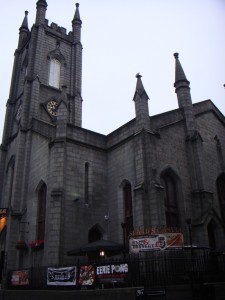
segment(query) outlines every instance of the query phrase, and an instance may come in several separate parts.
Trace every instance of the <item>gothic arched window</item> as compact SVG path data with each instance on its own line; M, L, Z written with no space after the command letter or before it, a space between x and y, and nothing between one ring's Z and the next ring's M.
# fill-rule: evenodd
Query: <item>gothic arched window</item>
M224 222L225 220L225 173L221 174L218 178L216 182L217 186L218 200L219 198L220 207L223 220Z
M177 191L177 184L176 180L173 175L169 172L166 172L163 176L162 178L165 191L164 205L165 205L166 225L168 227L180 227L179 216L178 206Z
M60 66L61 66L60 62L56 59L52 59L50 60L50 64L49 81L49 85L55 87L55 88L59 88L60 82Z
M94 226L89 230L88 235L88 242L91 243L102 239L103 237L102 233L99 226L97 225Z
M45 226L46 208L46 202L47 188L46 184L43 183L41 187L38 192L38 199L37 224L37 240L44 240L45 236Z

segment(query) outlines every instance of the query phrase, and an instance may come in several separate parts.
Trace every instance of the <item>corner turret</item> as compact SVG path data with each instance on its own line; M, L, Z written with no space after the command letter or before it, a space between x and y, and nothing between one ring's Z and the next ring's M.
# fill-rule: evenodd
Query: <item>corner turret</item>
M72 116L73 116L71 120L70 121L77 126L81 127L82 123L82 98L81 94L82 84L82 54L81 33L81 26L82 22L80 18L79 8L79 4L77 2L76 4L76 8L74 17L72 21L73 34L73 38L72 61L72 66L74 66L72 69L71 76L71 80L74 84L71 88L71 94L73 95L74 99L72 103L71 104Z
M137 130L147 129L150 130L150 121L148 105L148 100L149 98L144 88L141 78L142 77L139 73L136 75L137 81L135 93L133 99L135 103L136 121Z
M175 81L174 85L177 96L179 108L183 108L184 116L186 124L187 136L192 136L194 133L196 129L192 102L190 91L190 86L189 88L190 83L187 79L180 62L179 59L179 55L178 53L174 53L175 61Z
M81 26L82 22L80 18L79 7L79 3L76 3L76 8L73 20L72 19L72 23L73 31L74 41L80 41L81 37Z
M45 24L45 18L47 7L48 6L46 0L39 0L36 4L37 11L36 12L36 20L35 24L38 25Z
M25 11L25 16L23 20L22 24L19 30L19 36L18 49L21 49L27 41L29 38L30 31L29 30L28 25L28 21L27 14L28 16L28 11Z

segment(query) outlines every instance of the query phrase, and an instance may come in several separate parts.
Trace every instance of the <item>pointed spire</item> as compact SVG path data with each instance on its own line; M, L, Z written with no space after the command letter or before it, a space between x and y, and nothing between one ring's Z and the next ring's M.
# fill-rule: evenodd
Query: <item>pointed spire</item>
M80 18L79 8L79 4L77 2L76 4L76 8L74 18L72 21L73 44L72 55L72 59L71 63L74 67L73 70L74 70L71 75L71 80L73 83L71 94L75 95L74 104L72 106L70 118L71 118L71 122L75 125L81 127L82 123L82 98L81 94L82 88L82 54L81 33L81 26L82 22Z
M76 8L74 18L72 21L73 34L74 38L74 42L77 43L77 42L79 43L81 39L81 26L82 22L80 18L79 7L79 3L76 3Z
M136 95L139 95L139 97L143 98L144 94L145 95L145 99L148 100L149 98L144 88L141 78L142 76L138 73L137 72L136 77L137 78L136 89L135 94L133 99L135 102Z
M27 14L28 16L28 11L25 11L25 16L22 23L21 27L19 29L19 36L18 49L21 49L26 43L29 38L29 34L28 21Z
M133 99L135 103L136 123L136 130L138 131L144 129L150 130L150 120L149 115L148 102L149 98L146 92L141 79L142 76L138 73L136 75L137 80L135 93Z
M175 60L175 81L174 85L177 96L179 108L183 109L186 126L187 136L192 136L195 131L195 120L192 102L190 90L190 83L187 79L184 72L179 60L178 56L178 52L174 54Z
M79 7L79 3L76 3L76 8L74 17L72 22L73 24L77 22L81 24L82 22L80 18Z
M28 21L27 14L28 16L28 11L25 11L25 16L22 23L21 28L20 26L20 31L25 30L29 31L28 25Z
M178 53L174 53L175 61L175 80L174 87L175 85L178 81L186 81L188 84L188 86L190 82L187 79L180 62L179 59L179 55Z

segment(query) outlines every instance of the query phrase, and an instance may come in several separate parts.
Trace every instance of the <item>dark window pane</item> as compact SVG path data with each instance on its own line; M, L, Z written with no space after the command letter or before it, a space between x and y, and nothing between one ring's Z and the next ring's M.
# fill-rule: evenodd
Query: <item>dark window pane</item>
M40 240L44 240L45 234L45 223L46 205L46 200L47 188L45 184L42 186L38 193L38 208L37 225L37 239Z
M221 174L217 180L217 190L220 206L223 219L225 222L225 175L223 172L222 176Z
M126 242L128 242L128 239L129 233L132 229L133 231L133 217L132 200L132 195L131 186L128 182L124 187L123 189L124 203L124 210L126 229Z
M176 182L172 176L170 174L166 173L163 177L163 182L165 189L165 205L166 223L167 227L178 227L180 226L179 219L178 207L177 200L177 191Z

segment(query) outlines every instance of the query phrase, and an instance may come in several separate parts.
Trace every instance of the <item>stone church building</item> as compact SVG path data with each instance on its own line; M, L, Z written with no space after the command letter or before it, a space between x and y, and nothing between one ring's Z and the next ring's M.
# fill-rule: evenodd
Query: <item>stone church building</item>
M102 239L127 244L129 231L152 227L180 227L184 237L184 244L189 245L191 236L193 245L222 249L225 247L225 118L210 99L192 105L190 83L186 77L177 53L175 53L175 81L174 86L178 102L178 108L155 116L149 116L148 95L140 75L136 75L137 79L133 100L129 105L135 105L135 114L134 118L108 135L104 135L82 128L82 63L81 22L78 3L76 7L71 30L68 34L66 29L54 23L49 24L46 18L47 0L38 0L36 4L36 20L31 29L28 28L27 11L19 31L18 46L16 50L9 98L7 102L5 123L0 155L0 245L1 255L0 268L6 270L31 267L34 262L34 252L31 248L36 245L41 245L36 258L39 266L64 265L72 263L74 258L67 255L69 251L81 245ZM18 251L16 247L20 240L29 246L26 251Z

